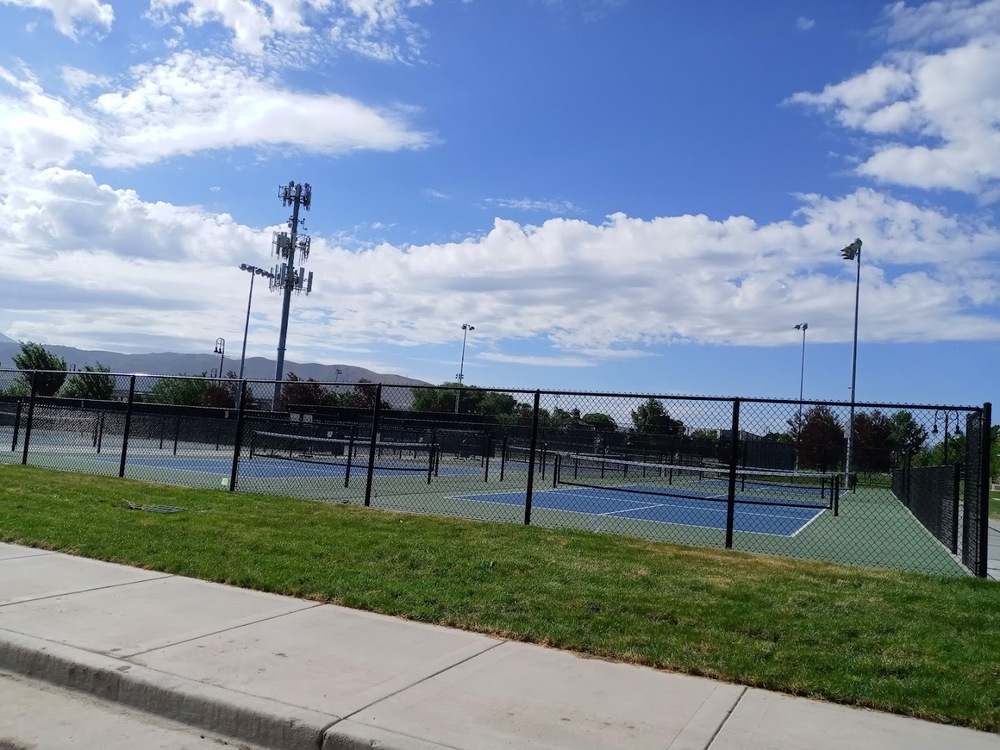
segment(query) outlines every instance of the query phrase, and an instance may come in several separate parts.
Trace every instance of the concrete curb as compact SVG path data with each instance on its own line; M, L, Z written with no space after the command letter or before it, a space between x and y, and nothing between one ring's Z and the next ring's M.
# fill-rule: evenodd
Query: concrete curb
M448 746L381 728L346 719L327 729L321 750L371 750L375 748L382 750L456 750L452 746Z
M10 631L0 630L0 669L84 692L215 733L262 746L292 750L315 750L323 746L328 727L340 721L339 717L206 684L167 674L122 660ZM370 747L374 746L357 744L352 747Z

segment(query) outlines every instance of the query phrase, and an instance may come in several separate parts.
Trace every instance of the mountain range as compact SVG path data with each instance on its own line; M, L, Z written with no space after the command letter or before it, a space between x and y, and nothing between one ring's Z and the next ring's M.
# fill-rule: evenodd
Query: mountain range
M127 354L96 350L84 350L60 345L43 345L46 350L64 359L69 369L82 369L86 365L103 364L114 373L131 373L157 375L197 375L219 371L221 356L212 354L161 353ZM312 379L322 382L354 383L364 379L371 382L395 385L429 385L425 382L395 374L379 373L360 367L345 364L331 365L292 362L286 359L284 365L284 378L291 372L303 379ZM275 378L276 361L260 357L246 358L243 377L253 380L267 380ZM0 369L14 369L13 357L21 350L18 342L0 334ZM240 370L239 358L226 357L222 363L223 373Z

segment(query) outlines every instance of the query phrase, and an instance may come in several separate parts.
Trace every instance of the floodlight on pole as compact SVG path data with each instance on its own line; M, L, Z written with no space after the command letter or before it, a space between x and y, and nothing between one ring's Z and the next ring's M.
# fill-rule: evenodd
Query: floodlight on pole
M853 344L851 384L851 398L847 446L846 469L848 488L854 490L853 470L854 466L854 430L856 395L857 348L859 312L861 258L862 239L857 238L840 251L844 260L856 261L857 265Z
M245 264L241 264L240 269L251 274L246 317L240 364L239 379L242 380L244 376L244 372L249 324L250 320L253 290L255 276L259 275L274 280L274 274L270 271L251 265Z
M223 377L224 367L225 339L221 337L216 339L214 353L220 355L220 365L218 371L219 380Z
M948 464L949 452L949 418L951 414L955 414L956 418L955 436L961 435L961 430L958 423L960 416L958 411L947 409L939 409L934 411L932 433L937 436L938 432L937 420L939 414L943 414L944 418L944 434L943 438L944 464Z
M455 403L455 413L457 414L459 410L461 391L464 378L464 361L468 332L476 329L472 324L463 323L461 327L463 331L463 341L459 372L456 376L459 384L459 388L456 392Z

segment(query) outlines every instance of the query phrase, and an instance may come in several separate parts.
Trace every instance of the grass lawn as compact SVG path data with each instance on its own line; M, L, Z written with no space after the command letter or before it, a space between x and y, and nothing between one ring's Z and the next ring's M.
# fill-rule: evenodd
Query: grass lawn
M858 568L645 541L608 535L406 514L270 496L174 487L15 465L0 465L0 539L265 591L292 595L652 666L998 732L1000 716L1000 585L982 580ZM182 506L186 512L168 515L129 510L126 504Z

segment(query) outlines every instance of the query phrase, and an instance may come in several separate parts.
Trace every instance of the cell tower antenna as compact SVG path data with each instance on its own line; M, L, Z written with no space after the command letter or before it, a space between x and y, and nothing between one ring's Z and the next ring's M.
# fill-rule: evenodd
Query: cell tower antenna
M311 210L311 187L310 183L300 184L291 181L286 185L279 186L279 196L283 206L292 206L292 214L287 223L289 232L275 232L272 244L272 254L278 258L270 282L271 291L280 290L283 294L283 301L272 408L277 408L281 390L291 297L293 292L309 294L312 290L313 272L305 272L305 267L296 268L296 251L300 252L299 263L308 261L311 243L309 236L299 235L300 224L304 230L304 220L299 218L300 209Z

